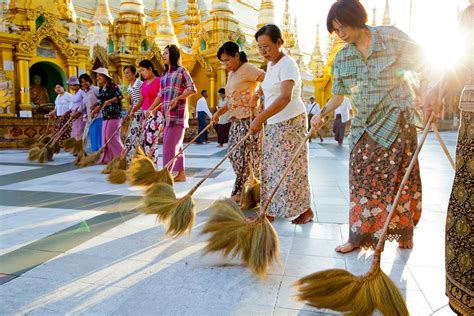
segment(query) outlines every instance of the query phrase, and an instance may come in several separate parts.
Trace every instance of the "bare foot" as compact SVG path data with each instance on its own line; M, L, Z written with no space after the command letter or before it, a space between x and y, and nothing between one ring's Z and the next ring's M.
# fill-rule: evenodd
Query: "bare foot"
M399 248L406 249L412 249L413 247L413 240L409 240L405 241L400 240L399 243Z
M349 242L346 242L345 244L337 246L335 249L336 252L343 253L348 253L356 249L357 248L359 248L360 247Z
M186 175L184 171L179 171L177 175L174 177L174 181L177 182L185 182L186 180Z
M309 222L313 219L314 215L313 211L310 209L307 210L292 221L293 224L305 224Z

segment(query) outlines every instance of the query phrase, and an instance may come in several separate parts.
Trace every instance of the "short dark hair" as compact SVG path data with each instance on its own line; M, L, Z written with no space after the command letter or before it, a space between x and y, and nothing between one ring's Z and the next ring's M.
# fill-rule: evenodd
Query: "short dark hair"
M204 93L207 93L207 90L203 90L202 89L201 94L203 97Z
M217 53L217 56L220 61L221 59L221 55L224 54L234 57L235 57L236 54L239 54L239 60L244 63L249 61L248 60L246 55L244 51L240 51L240 48L238 44L234 42L230 41L228 41L223 44L219 49Z
M219 94L222 94L220 93L225 94L225 88L220 88L218 91Z
M312 95L309 99L313 99L314 100L315 99Z
M59 82L56 82L53 87L57 87L55 86L59 85L64 88L64 87L63 83Z
M124 67L124 71L128 69L134 74L138 73L137 72L136 67L132 65L127 65Z
M167 71L168 71L170 67L171 69L180 67L179 66L180 54L179 48L175 45L173 44L165 46L167 47L164 48L169 50L169 64L171 65L165 65L166 72Z
M265 35L269 36L272 42L276 44L279 38L280 40L281 38L282 43L284 42L283 39L281 31L276 25L272 24L267 24L259 29L256 33L255 38L256 42L260 36Z
M361 3L357 0L337 0L331 7L328 14L327 19L327 28L329 33L334 33L333 21L337 21L344 26L348 26L359 29L364 28L368 20L367 12Z
M151 67L152 71L154 71L154 67L150 60L145 59L139 62L139 67L149 69L150 69Z
M87 74L85 73L79 76L79 81L83 80L88 82L92 85L93 83L92 78Z

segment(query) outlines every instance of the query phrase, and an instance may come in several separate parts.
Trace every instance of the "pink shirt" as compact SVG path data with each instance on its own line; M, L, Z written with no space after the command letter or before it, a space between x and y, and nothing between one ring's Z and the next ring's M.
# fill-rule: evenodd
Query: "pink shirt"
M146 80L144 81L142 86L141 87L141 93L143 98L142 109L144 110L148 110L148 109L152 104L156 98L158 93L160 89L160 78L156 77L149 85Z

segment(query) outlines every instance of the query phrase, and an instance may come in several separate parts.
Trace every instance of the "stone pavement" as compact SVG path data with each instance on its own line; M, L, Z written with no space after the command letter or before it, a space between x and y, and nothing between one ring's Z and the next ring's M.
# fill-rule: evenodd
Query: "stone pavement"
M5 150L0 152L0 315L62 315L66 314L105 315L325 315L334 313L315 309L294 300L293 281L320 269L343 268L357 274L366 273L372 257L372 251L358 251L345 255L337 254L333 248L348 238L348 145L340 147L329 138L324 143L314 140L310 145L310 161L314 208L317 212L315 222L301 226L292 225L289 220L279 219L274 223L280 238L281 263L273 268L265 280L256 279L237 259L223 259L219 254L201 255L207 237L199 234L206 217L205 207L214 200L230 194L234 176L228 161L195 193L198 215L192 235L173 240L163 238L164 228L155 224L155 217L139 214L141 189L107 183L105 175L100 174L101 165L80 169L72 165L72 157L66 153L59 154L54 161L43 165L27 162L25 151ZM387 243L382 258L382 268L401 289L412 315L453 315L444 294L444 229L447 205L454 173L434 136L430 134L420 157L423 186L423 216L415 232L414 250L399 250L396 243ZM175 185L177 195L183 194L225 155L225 150L209 145L192 145L187 153L188 182ZM454 156L456 132L445 132L441 134Z

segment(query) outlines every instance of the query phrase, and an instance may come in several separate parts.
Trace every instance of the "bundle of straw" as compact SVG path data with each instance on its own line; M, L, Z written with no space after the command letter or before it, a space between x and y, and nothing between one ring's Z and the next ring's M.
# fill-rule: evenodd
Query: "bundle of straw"
M243 144L246 139L252 135L250 132L245 136L232 148L228 152L222 160L182 198L177 199L172 186L165 183L155 183L145 192L144 201L144 212L148 214L157 214L157 220L168 226L166 234L171 237L180 237L187 231L191 232L195 218L195 205L192 196L195 192L224 162L235 150Z
M384 315L409 315L404 299L396 285L380 268L381 255L384 245L390 222L397 208L397 205L404 187L417 160L418 155L426 139L434 115L432 114L424 129L422 137L401 182L375 250L372 264L368 272L361 276L355 276L346 270L338 269L325 270L307 276L295 282L298 292L298 299L318 308L324 308L352 315L370 315L377 309Z
M261 277L265 276L268 269L274 261L278 261L278 236L270 222L266 217L266 213L271 201L277 192L297 158L302 149L307 146L307 142L313 131L313 127L298 147L276 186L273 190L254 220L248 222L243 213L231 199L222 200L216 202L208 208L210 215L202 231L203 234L210 233L207 245L205 249L205 253L223 251L224 256L231 254L234 256L240 255L245 265L249 267L257 276Z
M255 207L259 204L260 200L260 181L255 176L253 165L253 145L254 144L250 143L249 169L250 174L243 187L242 190L240 202L240 205L243 210L247 210L251 209Z
M42 163L53 160L53 156L55 151L56 145L55 145L59 140L62 135L65 131L67 126L72 122L72 118L69 118L68 120L61 128L45 145L41 147L37 153L36 160L37 158L38 162ZM30 151L29 155L29 159L30 157L30 153L33 159L35 156L36 151L32 153ZM30 150L31 151L35 149L37 147L35 147Z
M129 170L127 172L127 178L131 185L142 186L149 186L155 183L167 183L173 186L174 182L173 177L169 170L176 159L192 144L205 132L214 124L211 122L186 145L160 170L156 170L152 160L146 157L138 157L132 160Z

